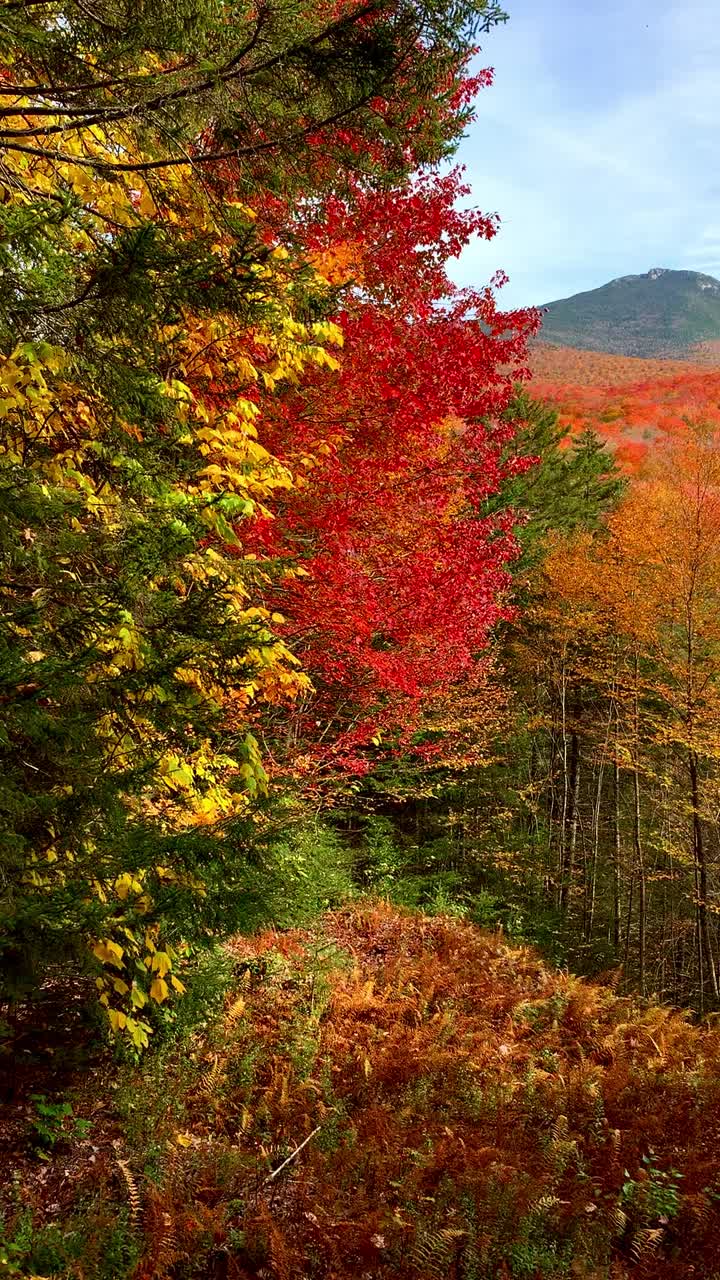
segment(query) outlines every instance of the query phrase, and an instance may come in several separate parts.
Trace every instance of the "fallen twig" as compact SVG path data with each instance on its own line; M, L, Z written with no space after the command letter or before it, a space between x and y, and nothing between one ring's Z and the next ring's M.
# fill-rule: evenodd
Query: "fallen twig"
M319 1131L322 1126L318 1125L291 1153L283 1162L280 1166L268 1175L264 1181L264 1185L273 1181L282 1171L303 1149Z

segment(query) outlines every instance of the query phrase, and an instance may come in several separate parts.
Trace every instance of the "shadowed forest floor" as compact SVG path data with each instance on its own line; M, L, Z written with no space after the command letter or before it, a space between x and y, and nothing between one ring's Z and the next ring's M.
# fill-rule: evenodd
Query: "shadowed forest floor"
M108 1086L107 1059L44 1071L42 1102L32 1101L18 1079L6 1129L0 1274L106 1280L203 1277L407 1280L585 1277L714 1277L720 1233L720 1030L697 1027L670 1010L617 998L611 990L550 970L533 952L507 947L502 938L454 921L361 904L328 916L320 928L237 940L204 972L204 989L188 995L195 1020L136 1065L126 1064Z

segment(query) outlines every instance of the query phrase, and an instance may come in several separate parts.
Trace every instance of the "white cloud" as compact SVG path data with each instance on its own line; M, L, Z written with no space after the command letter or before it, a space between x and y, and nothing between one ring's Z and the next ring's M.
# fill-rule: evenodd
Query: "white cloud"
M598 64L586 67L577 56L592 34L573 0L566 14L558 14L557 0L518 0L516 19L488 39L487 60L496 64L496 83L478 102L478 119L461 151L473 189L474 204L500 213L503 223L499 238L489 244L472 245L454 272L464 282L482 283L501 265L513 280L503 296L506 305L540 302L601 283L610 277L664 265L713 271L720 260L720 187L717 172L720 107L720 24L716 0L666 0L658 6L645 0L634 3L629 35L641 33L636 49L625 48L621 66L613 60L617 30L597 52ZM564 61L557 57L552 45L553 13L564 25Z

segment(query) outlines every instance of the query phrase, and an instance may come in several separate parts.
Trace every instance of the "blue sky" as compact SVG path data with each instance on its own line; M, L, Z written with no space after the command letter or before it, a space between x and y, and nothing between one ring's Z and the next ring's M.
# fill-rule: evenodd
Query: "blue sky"
M493 242L473 244L452 270L460 283L481 285L500 267L512 278L499 297L504 307L544 302L594 287L620 275L644 272L655 266L692 269L720 275L720 0L505 0L510 21L485 36L479 64L495 67L496 83L477 98L477 117L458 153L473 189L472 204L501 216L503 228Z

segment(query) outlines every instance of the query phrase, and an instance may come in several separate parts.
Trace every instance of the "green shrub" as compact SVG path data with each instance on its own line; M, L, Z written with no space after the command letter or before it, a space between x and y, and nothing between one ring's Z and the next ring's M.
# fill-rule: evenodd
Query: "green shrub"
M353 895L352 854L348 844L328 825L319 821L302 824L293 830L287 829L270 842L268 848L268 880L265 888L264 903L268 917L276 926L287 927L309 923L325 910L341 904Z

